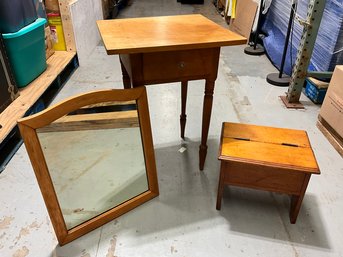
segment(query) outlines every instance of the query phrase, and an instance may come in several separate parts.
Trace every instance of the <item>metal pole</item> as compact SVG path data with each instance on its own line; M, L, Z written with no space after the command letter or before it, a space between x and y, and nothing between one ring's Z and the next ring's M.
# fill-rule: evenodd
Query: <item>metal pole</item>
M259 9L259 13L258 18L256 30L254 38L254 50L256 50L257 42L259 34L259 30L261 23L262 18L263 6L263 0L261 0Z
M292 25L294 17L295 10L294 10L297 3L297 0L293 0L292 2L291 9L288 26L286 34L283 52L279 73L272 73L268 74L266 78L267 82L273 85L278 86L284 87L288 87L290 83L290 78L287 74L283 74L284 67L287 53L290 35L292 29Z
M296 62L293 69L290 85L288 89L287 98L287 103L299 103L300 96L301 94L306 77L308 68L318 32L325 6L326 0L311 0L308 7L307 18L306 22L303 24L304 26L303 32L297 54Z
M283 71L286 57L288 48L289 40L292 27L292 25L294 17L294 12L296 4L294 3L292 3L290 16L288 26L286 35L284 48L282 57L281 62L281 64L279 72L279 78L281 78L283 74Z
M256 56L264 54L265 50L263 46L257 43L258 38L259 34L259 30L262 16L263 0L260 0L260 6L258 18L257 27L255 32L253 46L250 45L244 49L244 53L250 55L254 55Z

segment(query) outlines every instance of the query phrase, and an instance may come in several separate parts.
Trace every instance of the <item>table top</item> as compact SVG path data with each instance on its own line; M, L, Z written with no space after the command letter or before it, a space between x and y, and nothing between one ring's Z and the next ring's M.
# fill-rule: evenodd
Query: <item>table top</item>
M223 125L221 147L219 155L219 160L227 160L251 163L254 164L260 164L274 167L287 168L310 173L320 173L319 168L310 144L306 131L300 130L289 129L269 127L226 122Z
M98 20L97 24L103 41L108 54L124 54L166 51L182 50L206 48L245 44L247 39L229 30L222 27L203 16L198 13L193 15L186 15L168 16L141 18L120 19L106 20Z

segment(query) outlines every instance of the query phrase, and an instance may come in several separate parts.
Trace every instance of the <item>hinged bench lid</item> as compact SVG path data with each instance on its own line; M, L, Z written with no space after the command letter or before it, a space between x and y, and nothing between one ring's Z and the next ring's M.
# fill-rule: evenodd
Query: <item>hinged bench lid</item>
M307 135L306 131L300 130L277 128L244 124L236 123L231 123L225 122L223 124L221 142L219 156L219 160L227 160L244 162L254 164L258 164L276 167L293 169L306 172L319 174L320 172Z

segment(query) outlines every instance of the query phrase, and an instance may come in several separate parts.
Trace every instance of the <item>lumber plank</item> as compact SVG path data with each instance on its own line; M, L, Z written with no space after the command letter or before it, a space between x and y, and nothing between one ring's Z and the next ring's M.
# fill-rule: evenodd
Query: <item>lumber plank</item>
M37 78L27 86L20 90L20 96L7 107L0 115L0 142L2 142L16 125L18 119L22 118L25 114L42 95L51 84L63 70L76 54L75 52L57 51L47 61L47 69Z
M63 30L66 46L67 51L76 52L76 46L74 32L72 21L72 18L70 10L70 5L74 4L75 2L76 1L68 0L59 0L60 11L63 28Z

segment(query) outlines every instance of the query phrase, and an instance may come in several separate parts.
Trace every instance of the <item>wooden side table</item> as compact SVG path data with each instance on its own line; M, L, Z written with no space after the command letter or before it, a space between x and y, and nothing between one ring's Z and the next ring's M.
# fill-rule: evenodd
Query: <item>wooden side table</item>
M184 138L186 119L186 109L187 85L189 80L206 79L203 109L202 132L199 154L199 168L203 169L207 151L207 140L212 108L213 95L217 73L221 46L239 45L247 43L245 38L220 26L201 15L181 15L172 16L141 18L106 20L97 21L99 30L108 54L119 54L122 71L124 87L127 88L155 84L175 82L181 82L181 94L182 102L180 119L181 131L181 137Z
M306 189L312 174L321 174L314 155L306 132L301 130L285 129L251 125L234 123L223 123L219 155L218 159L221 161L221 166L216 209L220 210L224 185L238 186L288 194L291 196L290 217L290 222L294 224L297 218Z

